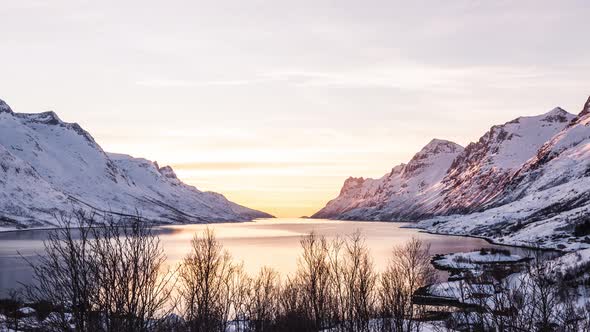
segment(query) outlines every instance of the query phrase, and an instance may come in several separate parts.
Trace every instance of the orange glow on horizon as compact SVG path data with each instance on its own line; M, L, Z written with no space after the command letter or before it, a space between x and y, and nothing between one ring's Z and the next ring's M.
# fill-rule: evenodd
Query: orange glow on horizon
M330 200L336 196L346 176L306 175L304 171L297 175L284 170L269 167L252 170L230 172L221 170L217 173L213 172L206 172L199 177L198 170L177 168L173 165L179 177L188 184L194 185L201 190L209 190L221 193L230 200L244 206L266 212L278 217L295 217L310 216L319 210Z

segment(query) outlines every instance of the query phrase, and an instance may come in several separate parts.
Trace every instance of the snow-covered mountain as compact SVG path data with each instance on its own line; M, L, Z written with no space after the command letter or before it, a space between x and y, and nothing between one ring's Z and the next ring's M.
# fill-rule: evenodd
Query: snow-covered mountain
M420 220L419 226L434 232L483 236L512 244L527 244L574 249L588 246L590 239L573 232L576 226L586 222L590 227L590 97L577 117L559 108L538 116L522 117L498 126L493 127L476 142L470 144L449 163L433 164L443 175L441 179L430 186L427 195L410 195L397 189L409 181L419 181L420 175L405 182L389 181L390 174L378 180L366 179L359 181L347 180L340 196L331 201L313 217L342 219L385 220ZM348 186L355 190L343 190ZM397 169L403 173L404 166Z
M271 216L265 213L247 208L231 202L220 194L200 191L177 178L171 167L159 167L157 163L125 155L106 153L95 141L92 136L77 124L63 122L53 111L35 114L15 113L4 101L0 102L0 227L48 226L54 223L56 214L81 208L127 215L139 214L157 222L195 222L238 221Z
M393 168L391 172L378 179L349 178L345 182L339 196L327 204L324 208L312 216L316 218L326 218L378 220L411 219L419 217L427 210L438 202L443 180L447 170L458 155L463 151L463 147L455 143L443 140L433 139L406 164L402 164Z
M463 153L456 158L448 170L443 182L444 188L441 201L429 214L468 213L483 208L501 196L507 184L515 173L531 158L535 156L544 143L567 126L575 116L558 107L547 113L537 116L518 118L504 124L494 126L476 142L468 145Z

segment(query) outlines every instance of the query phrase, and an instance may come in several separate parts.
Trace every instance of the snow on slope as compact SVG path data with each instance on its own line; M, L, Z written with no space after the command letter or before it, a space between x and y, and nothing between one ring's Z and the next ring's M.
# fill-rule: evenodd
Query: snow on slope
M88 132L84 131L78 124L65 123L53 112L34 114L14 113L6 103L0 101L0 150L2 166L0 173L0 191L3 199L0 203L0 216L4 217L4 224L15 226L49 224L54 221L53 214L60 211L67 212L74 208L87 208L124 214L140 213L144 217L160 222L240 221L260 217L270 217L270 215L243 207L229 201L219 194L201 191L180 181L170 167L159 167L150 161L119 155L105 153Z
M575 116L558 107L540 116L521 117L501 125L494 126L475 143L471 143L464 149L446 141L434 140L421 151L406 165L397 166L391 173L378 180L368 180L351 178L347 180L338 198L331 201L313 217L322 218L380 220L408 220L422 219L430 216L472 212L483 209L500 197L507 185L522 166L535 155L545 142L565 128ZM447 147L445 151L431 148L439 146ZM426 163L421 165L423 157ZM414 173L414 167L418 172Z
M15 224L20 223L41 226L42 224L35 220L34 216L38 214L45 215L50 215L59 211L64 210L72 206L68 202L66 195L54 189L48 182L41 178L31 166L22 160L12 154L0 144L0 189L0 212L0 229L8 228L12 228Z
M157 163L141 158L136 158L126 155L109 153L108 155L124 173L126 177L131 182L131 186L136 188L142 194L135 196L139 203L153 204L153 208L160 207L163 215L172 220L194 219L215 220L221 216L228 220L236 220L250 219L271 216L260 212L249 209L229 201L223 195L212 192L201 192L196 187L185 184L178 178L170 166L159 167Z
M542 145L553 136L562 130L575 117L560 108L556 108L549 112L538 116L526 117L521 117L501 125L494 126L480 138L478 142L469 144L461 155L453 162L443 182L445 187L442 200L431 213L436 214L463 213L480 209L501 195L506 185L517 170L528 160L534 156Z
M538 246L574 250L590 247L590 237L573 233L575 226L590 218L590 97L577 117L558 107L540 116L524 117L493 127L476 142L469 145L450 162L428 162L422 173L413 174L407 164L398 166L389 174L378 180L348 179L339 196L313 216L340 219L375 220L421 220L416 226L435 232L441 233L482 236L505 244ZM418 184L425 178L424 173L433 175L423 188ZM430 159L437 154L429 154Z
M463 151L462 147L452 142L437 139L433 139L406 164L395 166L390 173L379 179L350 178L346 180L339 196L327 204L324 208L312 216L316 218L329 218L375 220L386 220L394 218L411 218L420 215L426 206L434 204L441 189L441 182L453 160Z
M590 218L590 97L580 114L539 149L537 153L520 168L507 184L502 195L494 207L480 212L464 215L441 216L420 222L419 226L436 232L445 233L478 235L494 239L498 242L519 245L525 244L535 246L573 250L590 247L590 238L573 235L574 226Z

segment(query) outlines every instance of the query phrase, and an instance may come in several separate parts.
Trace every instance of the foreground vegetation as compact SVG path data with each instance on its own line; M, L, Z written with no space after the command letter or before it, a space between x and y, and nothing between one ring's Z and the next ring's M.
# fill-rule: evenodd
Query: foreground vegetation
M125 220L129 227L116 227L122 221L79 212L61 219L63 228L53 231L45 244L45 253L30 262L36 283L25 287L24 292L0 304L5 328L15 330L46 331L191 331L418 331L422 330L511 331L590 331L589 312L583 306L577 292L579 285L564 282L566 276L570 281L586 271L570 271L565 275L550 274L549 267L539 257L520 273L496 271L470 274L454 285L456 302L435 303L446 298L432 296L426 291L435 280L436 272L430 263L429 247L413 238L403 246L392 248L391 260L383 272L377 273L370 253L360 232L332 240L313 234L302 238L297 270L293 275L282 276L270 267L262 268L257 275L247 275L241 263L234 262L209 229L193 237L190 250L179 267L168 267L159 239L141 219ZM23 307L25 302L34 309L35 317L28 317Z

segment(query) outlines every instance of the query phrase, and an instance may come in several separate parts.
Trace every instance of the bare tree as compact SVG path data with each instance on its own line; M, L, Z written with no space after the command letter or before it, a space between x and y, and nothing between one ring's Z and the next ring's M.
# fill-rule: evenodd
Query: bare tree
M246 274L242 265L236 265L232 278L230 280L230 284L232 304L233 318L232 322L236 331L248 331L250 318L249 307L252 285L252 278L247 274Z
M344 263L341 269L332 271L332 274L342 275L342 279L344 291L344 300L342 304L344 315L341 325L346 331L369 331L369 323L374 314L376 297L375 293L377 277L369 251L360 232L361 231L357 231L345 240Z
M522 271L510 269L503 269L498 266L488 266L475 275L466 274L465 279L459 283L459 290L462 296L458 297L461 302L476 306L476 310L469 312L463 310L454 325L470 330L523 331L583 331L587 323L587 318L583 308L579 308L577 289L568 289L563 281L560 281L553 262L544 258L540 250L531 252L531 261L527 263Z
M92 271L97 279L98 288L93 300L97 311L101 313L103 320L102 324L105 331L144 331L155 328L161 321L161 317L166 317L175 308L171 297L175 279L173 271L165 266L166 259L158 237L153 234L151 228L139 218L134 218L125 222L126 226L121 227L111 219L103 226L92 229L93 239L90 246L93 258Z
M526 286L526 290L530 297L530 304L533 310L532 318L536 325L537 331L552 331L557 327L556 323L557 319L556 314L559 303L556 280L553 278L551 273L554 269L553 263L544 259L540 251L536 251L531 263L527 265L527 270L525 275L526 281L524 284Z
M328 245L325 237L311 233L300 241L303 252L298 261L298 268L296 276L301 291L304 309L309 320L313 322L315 331L331 326L333 314L330 309L333 299L330 284L331 280L330 271L330 265L328 259Z
M185 257L179 273L181 302L183 306L185 320L188 326L189 331L194 332L225 331L229 317L232 304L232 280L237 268L232 262L231 256L223 250L222 246L216 239L213 231L208 229L203 232L202 236L195 235L191 243L191 252Z
M297 278L287 278L285 282L283 283L278 297L279 303L279 309L276 321L276 331L293 332L302 332L317 331L315 328L315 321L312 321L309 317L309 308L306 307L307 302L304 293L304 289Z
M333 297L332 305L333 317L332 317L337 327L342 329L344 328L343 323L347 316L347 293L346 291L345 276L340 272L345 269L346 261L343 253L346 241L339 237L337 237L330 242L328 259L330 272L330 281L331 293Z
M54 328L67 330L72 322L76 331L92 331L96 325L95 316L92 312L96 309L93 302L98 290L98 281L93 269L94 258L91 248L91 227L96 224L96 215L88 214L83 211L77 211L69 215L60 215L58 221L61 228L49 232L48 239L44 241L45 254L38 254L34 260L26 260L33 271L33 284L25 285L27 297L33 302L47 301L55 305L60 311L51 322Z
M257 277L253 279L251 284L250 297L248 302L249 322L249 330L257 332L272 331L275 327L276 317L278 316L279 302L278 297L280 289L280 280L277 272L270 268L264 266L260 271Z
M430 246L415 238L413 238L404 245L394 248L389 265L381 277L381 283L380 294L384 328L387 331L394 331L398 332L407 331L418 331L420 328L420 324L417 319L423 309L413 304L412 297L419 288L434 283L436 274L434 269L430 263Z
M33 271L34 283L26 287L28 298L33 302L47 301L59 310L48 323L55 329L70 331L73 323L75 331L146 331L156 326L171 308L168 302L170 297L172 273L162 268L165 258L158 239L152 233L148 225L138 217L124 220L116 220L109 216L99 216L78 211L71 215L60 217L61 228L52 232L44 243L45 253L37 256L37 262L29 261ZM124 222L130 227L119 227L118 222Z
M148 224L139 218L118 219L82 212L60 217L61 228L51 232L45 243L45 253L28 261L32 268L35 282L26 287L27 301L50 303L52 313L40 328L52 331L145 332L175 331L179 332L226 331L246 332L299 331L373 331L379 321L383 331L411 332L420 330L426 307L414 304L413 298L418 290L435 282L435 271L430 262L429 246L414 238L393 250L390 262L382 274L376 273L370 252L360 232L330 241L313 233L300 240L302 250L296 273L282 282L278 272L266 267L253 277L246 274L241 264L235 264L210 229L195 235L191 243L191 250L177 270L167 268L160 242ZM586 331L590 332L590 307L581 308L576 283L566 285L565 276L555 272L556 268L536 252L531 262L520 270L497 267L472 273L464 272L464 279L456 283L451 294L470 310L459 310L438 327L443 330L449 329L513 331ZM15 314L9 327L22 330L23 322ZM568 274L567 278L584 278L586 270L582 268ZM172 294L178 284L178 303ZM183 317L174 315L179 309Z

